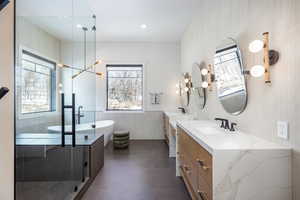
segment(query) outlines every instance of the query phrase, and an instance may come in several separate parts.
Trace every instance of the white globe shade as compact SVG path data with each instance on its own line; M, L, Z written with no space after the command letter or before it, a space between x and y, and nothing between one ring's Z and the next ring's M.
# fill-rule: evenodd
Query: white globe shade
M264 45L264 43L260 40L255 40L249 44L249 51L253 53L256 53L262 50Z
M251 76L256 77L261 77L265 72L265 70L263 66L259 65L256 65L252 67L250 71Z
M202 82L202 88L207 88L209 84L207 83L209 82Z
M188 83L189 81L190 80L186 78L184 81L186 82L184 83Z
M189 90L186 86L184 90L186 91L184 92L186 92L190 91Z
M204 76L206 76L208 73L208 69L204 68L201 70L201 74Z

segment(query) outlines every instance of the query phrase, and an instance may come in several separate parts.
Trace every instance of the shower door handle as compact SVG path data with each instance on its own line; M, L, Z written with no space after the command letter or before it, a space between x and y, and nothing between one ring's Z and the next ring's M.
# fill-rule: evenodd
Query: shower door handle
M75 95L73 92L72 97L72 105L65 105L65 97L63 92L61 95L62 106L61 117L61 133L62 147L66 146L65 145L65 136L67 135L71 135L72 137L72 146L75 147L76 145L76 127L75 104ZM66 132L65 129L65 109L72 109L72 128L71 132Z

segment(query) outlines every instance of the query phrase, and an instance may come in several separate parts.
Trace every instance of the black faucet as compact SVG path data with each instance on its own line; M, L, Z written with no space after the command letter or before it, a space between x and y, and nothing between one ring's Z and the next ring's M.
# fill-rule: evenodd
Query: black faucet
M235 126L237 126L237 123L231 123L231 126L230 131L232 132L236 131Z
M78 109L78 124L81 124L81 118L84 117L84 114L81 114L81 109L83 109L83 106L79 106Z
M222 118L215 118L216 121L221 121L222 122L220 126L220 128L225 128L224 121L226 120Z
M235 131L234 126L238 125L235 123L231 123L231 128L229 124L230 124L230 123L228 119L219 118L215 118L216 121L221 121L222 123L220 126L220 127L226 129L224 130L229 130L233 132Z
M229 120L225 119L224 118L225 126L224 124L224 129L227 130L228 129L229 130L230 129L229 124Z
M180 109L182 113L185 114L186 112L185 108L181 107L178 107L179 111Z

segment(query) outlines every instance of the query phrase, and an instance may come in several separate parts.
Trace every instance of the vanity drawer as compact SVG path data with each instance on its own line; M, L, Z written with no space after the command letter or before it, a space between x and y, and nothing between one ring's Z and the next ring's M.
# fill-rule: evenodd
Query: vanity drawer
M199 170L199 176L203 177L203 178L207 183L208 185L212 186L212 157L207 151L203 149L198 149L200 150L195 151L193 155L193 158L194 160L197 164ZM203 148L200 146L199 144L200 148Z
M191 160L189 158L185 153L181 154L180 153L180 158L181 162L180 166L181 174L188 189L192 199L195 200L197 200L198 199L197 194L196 192L198 188L197 171Z
M198 169L199 175L202 176L209 185L212 185L212 157L210 153L208 152L199 144L191 137L188 134L184 133L183 134L185 139L184 140L186 144L186 146L188 153L193 161L193 163L195 163Z
M206 181L201 177L203 176L198 176L198 186L197 193L198 199L203 200L212 200L212 187L206 183Z
M182 129L179 127L177 128L178 134L178 156L181 168L181 172L185 182L193 199L206 200L212 200L212 155L208 152L190 136Z
M193 191L196 192L198 188L198 186L197 182L198 182L197 178L198 174L197 173L198 169L197 171L197 166L192 161L190 158L190 156L186 154L183 155L187 155L183 157L184 163L183 167L185 172L186 172L188 178L192 187Z

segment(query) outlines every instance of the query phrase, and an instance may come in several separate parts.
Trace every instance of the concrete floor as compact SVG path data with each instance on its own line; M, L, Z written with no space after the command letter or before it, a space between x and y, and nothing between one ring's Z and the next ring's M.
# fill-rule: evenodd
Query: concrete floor
M54 181L44 182L40 181L30 182L26 181L28 182L17 182L16 185L16 199L19 200L61 200L66 199L64 200L70 199L70 195L72 194L75 185L78 185L78 182L70 181Z
M112 145L108 145L105 151L105 165L88 190L82 200L190 200L189 196L182 180L182 179L175 176L175 159L170 159L168 156L168 149L164 141L131 141L130 148L127 150L113 150Z

